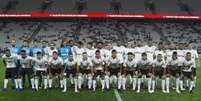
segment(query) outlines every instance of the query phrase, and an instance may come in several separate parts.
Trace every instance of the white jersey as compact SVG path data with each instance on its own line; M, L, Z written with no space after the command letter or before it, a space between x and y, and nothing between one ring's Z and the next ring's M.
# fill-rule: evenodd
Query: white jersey
M145 48L143 47L136 47L134 48L135 60L140 61L141 59L142 52L143 54L145 52Z
M152 61L147 59L146 60L142 60L142 59L137 63L139 64L137 64L140 69L149 69L150 66L153 66L153 62Z
M85 48L85 52L87 52L88 57L92 59L95 55L95 51L97 51L95 49L91 49Z
M54 59L52 56L49 60L49 64L52 66L50 67L56 69L57 68L61 68L61 65L63 65L63 61L62 58L58 57L57 59Z
M146 46L145 49L146 54L147 52L147 57L149 60L153 60L154 58L153 59L154 55L155 51L156 51L156 47L155 46L151 46L150 48L150 46Z
M6 64L6 68L16 68L16 64L15 61L17 60L18 56L13 54L12 53L10 57L8 57L5 55L2 56L2 58L5 62Z
M183 65L182 64L182 62L178 59L172 60L174 59L170 59L167 63L168 67L173 70L176 70L178 67L179 66Z
M82 53L86 51L84 50L86 49L82 48L75 47L74 49L76 56L77 60L78 59L82 57Z
M85 59L81 58L78 62L78 66L82 69L86 69L84 70L89 69L91 69L89 68L93 66L92 62L90 58Z
M166 50L165 52L166 62L172 59L172 57L174 50Z
M195 61L198 57L199 59L199 56L197 50L192 50L194 49L190 50L185 50L185 56L187 52L190 52L192 57L192 61L193 59Z
M103 65L105 65L105 61L104 58L101 57L99 58L94 57L92 60L93 65L96 70L103 70Z
M112 53L112 50L105 50L105 63L108 63L109 59L112 55L111 51Z
M66 59L64 62L65 68L67 69L71 69L76 68L77 62L78 64L77 60L73 59L73 60Z
M23 58L20 56L18 56L18 59L20 63L22 69L23 68L32 68L31 65L31 61L34 59L32 57L28 56L27 56L24 58Z
M114 69L118 68L120 64L122 64L121 58L120 60L117 56L116 58L110 57L108 61L108 63L107 63L110 68Z
M177 51L177 55L179 60L183 61L185 57L185 51L183 50L175 50Z
M58 52L58 50L56 48L52 49L49 47L47 51L48 53L47 52L48 58L49 58L53 56L53 52Z
M39 59L35 57L33 60L34 64L34 69L37 71L47 71L47 69L46 65L48 64L48 60L44 57L40 59Z
M155 61L154 59L153 66L155 70L160 70L164 68L166 68L166 64L164 60L160 61L159 61L156 59Z
M137 61L133 59L131 61L127 59L126 59L123 64L123 65L126 69L126 70L130 71L134 70L137 66Z
M192 69L195 68L196 68L195 63L192 59L188 61L186 59L183 61L182 70L182 71L187 72L192 72Z

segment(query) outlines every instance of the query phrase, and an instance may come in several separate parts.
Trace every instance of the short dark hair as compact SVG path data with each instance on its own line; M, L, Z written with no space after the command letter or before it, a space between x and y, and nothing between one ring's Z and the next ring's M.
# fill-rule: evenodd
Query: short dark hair
M100 53L100 50L96 50L95 54L96 53Z
M144 52L143 51L142 56L146 56L148 55Z
M26 53L26 51L25 50L21 50L21 53Z
M114 48L112 51L112 53L116 52L115 53L117 52Z
M131 52L128 52L127 55L135 55Z

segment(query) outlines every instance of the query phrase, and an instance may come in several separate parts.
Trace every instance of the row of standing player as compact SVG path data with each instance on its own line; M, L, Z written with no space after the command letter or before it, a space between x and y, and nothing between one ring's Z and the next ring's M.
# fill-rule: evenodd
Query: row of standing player
M118 64L122 64L128 57L123 57L128 55L128 54L133 55L134 59L132 60L138 61L139 64L140 62L142 53L146 53L148 59L146 59L152 61L154 60L154 56L158 56L160 53L162 57L162 60L167 60L171 60L172 56L173 51L177 51L177 57L179 58L180 62L185 59L184 58L185 53L189 53L186 51L190 51L191 55L193 61L195 59L195 55L194 50L175 50L169 51L171 50L166 50L167 53L170 52L169 55L172 55L168 58L167 54L165 59L164 59L165 55L165 51L161 49L157 49L153 46L148 45L150 46L131 48L127 48L127 49L122 46L117 46L111 49L106 52L106 49L101 49L101 45L98 45L100 56L105 58L108 56L108 58L102 60L107 60L103 63L117 62L118 59L119 62ZM73 55L74 59L76 57L80 59L84 58L82 57L83 53L85 53L87 57L91 58L95 56L90 56L96 53L94 49L88 49L86 52L86 48L79 47L75 47L71 48L69 47L67 48L60 48L59 50L60 55L64 60L64 57L68 58L69 53L75 53L71 55ZM126 80L122 74L122 70L117 70L118 73L114 73L117 77L114 76L109 77L109 75L108 76L104 76L104 80L101 80L102 84L102 89L106 87L107 89L109 86L107 82L106 84L107 80L109 82L114 81L118 81L118 85L118 89L122 88L125 89L124 85L126 85L124 83ZM95 73L95 74L92 71L89 73L89 71L82 71L82 74L90 74L90 75L86 76L88 79L88 82L92 82L87 84L90 89L93 85L94 90L95 89L96 81L92 79L93 76L89 80L91 73L93 73L93 75L98 74L100 75L104 74L104 75L108 73L101 73L103 72ZM150 93L152 93L155 85L155 80L152 80L152 76L149 76L148 83L148 88ZM77 82L76 82L71 79L72 83L77 83L77 87L75 87L75 91L77 92L76 88L81 88L81 87L83 80L83 76L78 76L77 78ZM61 74L61 70L57 71L58 70L52 70L52 73L50 71L48 76L49 82L48 81L50 89L52 84L51 75L54 74ZM57 51L58 51L54 46L51 46L46 54L46 57L48 53L49 54L47 58L51 57L55 52L57 54L56 50ZM168 86L169 85L164 83L164 82L169 82L167 77L165 81L162 80L162 84L163 92L169 92L169 91L164 85ZM112 57L112 52L111 52L114 48L116 51L117 56L117 60L113 61L111 61L110 57ZM36 47L34 52L34 48L32 49L33 57L35 53L35 57L37 52L42 53L43 48L38 49ZM142 80L138 79L132 79L133 85L133 89L135 89L135 86L136 82L141 83ZM180 84L181 86L181 90L183 90L182 85L182 81L184 80L179 80L177 72L177 81L176 85ZM64 74L67 75L71 74L75 74L77 73L72 73L67 70ZM64 83L67 80L60 80L61 87L62 87ZM122 67L120 66L115 66L117 65L112 63L112 66L107 66L110 67ZM25 53L28 53L29 48L23 48L24 51L25 49ZM39 81L33 79L30 81L35 82L35 86L38 82ZM115 70L110 71L112 72L108 72L111 76ZM180 57L182 56L178 54L183 52L183 59ZM38 89L38 87L33 86L34 84L32 86L32 88ZM21 70L26 74L27 71L28 70ZM39 75L43 74L47 74L45 73L35 73ZM177 86L177 92L180 92ZM44 82L47 82L47 79L45 79ZM141 91L139 90L140 86L137 91L137 92ZM108 52L109 55L104 54ZM153 72L151 74L151 72L147 73L151 75ZM15 48L10 48L10 50L11 50ZM132 64L136 64L138 62L136 62ZM82 65L78 66L80 67L81 66L82 68ZM117 78L118 77L118 80L115 80ZM93 62L90 64L94 64ZM129 65L131 66L131 62ZM110 78L113 78L114 80L113 80ZM105 82L104 84L103 86L103 82ZM66 91L64 88L64 92ZM139 67L139 66L140 65L136 66ZM51 70L52 69L48 70L51 71ZM31 74L29 73L27 73L27 74ZM153 87L150 86L153 85ZM74 51L72 52L69 51ZM177 66L180 67L182 66ZM133 75L132 73L131 76Z

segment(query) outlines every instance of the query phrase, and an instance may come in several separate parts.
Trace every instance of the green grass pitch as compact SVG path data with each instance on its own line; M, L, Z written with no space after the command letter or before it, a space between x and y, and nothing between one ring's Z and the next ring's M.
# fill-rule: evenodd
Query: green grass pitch
M0 92L0 101L117 101L117 99L115 95L114 90L112 90L106 93L104 93L99 90L93 93L90 93L86 90L82 91L79 93L74 93L73 88L69 88L68 86L68 90L66 93L62 93L61 90L57 89L46 92L42 90L36 93L31 93L33 92L29 89L25 89L22 93L17 93L14 91L9 89L9 91L4 93L2 92ZM141 93L138 94L130 90L128 90L120 94L120 98L121 97L123 101L201 101L201 85L200 87L201 81L201 58L200 61L196 64L198 65L197 72L197 84L195 92L192 94L187 93L189 92L185 92L181 94L177 94L176 92L171 90L172 91L168 94L164 94L160 91L162 90L155 90L157 91L153 94L150 94L146 91L148 90L142 90ZM2 62L1 60L0 65L0 86L2 89L3 85L4 69ZM159 82L157 86L159 86L158 88L160 88L160 83Z

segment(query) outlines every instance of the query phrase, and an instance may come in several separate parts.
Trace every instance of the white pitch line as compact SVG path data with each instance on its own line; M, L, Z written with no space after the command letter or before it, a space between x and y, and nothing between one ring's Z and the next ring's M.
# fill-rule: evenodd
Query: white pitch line
M116 89L114 89L114 91L117 101L123 101L121 97Z

